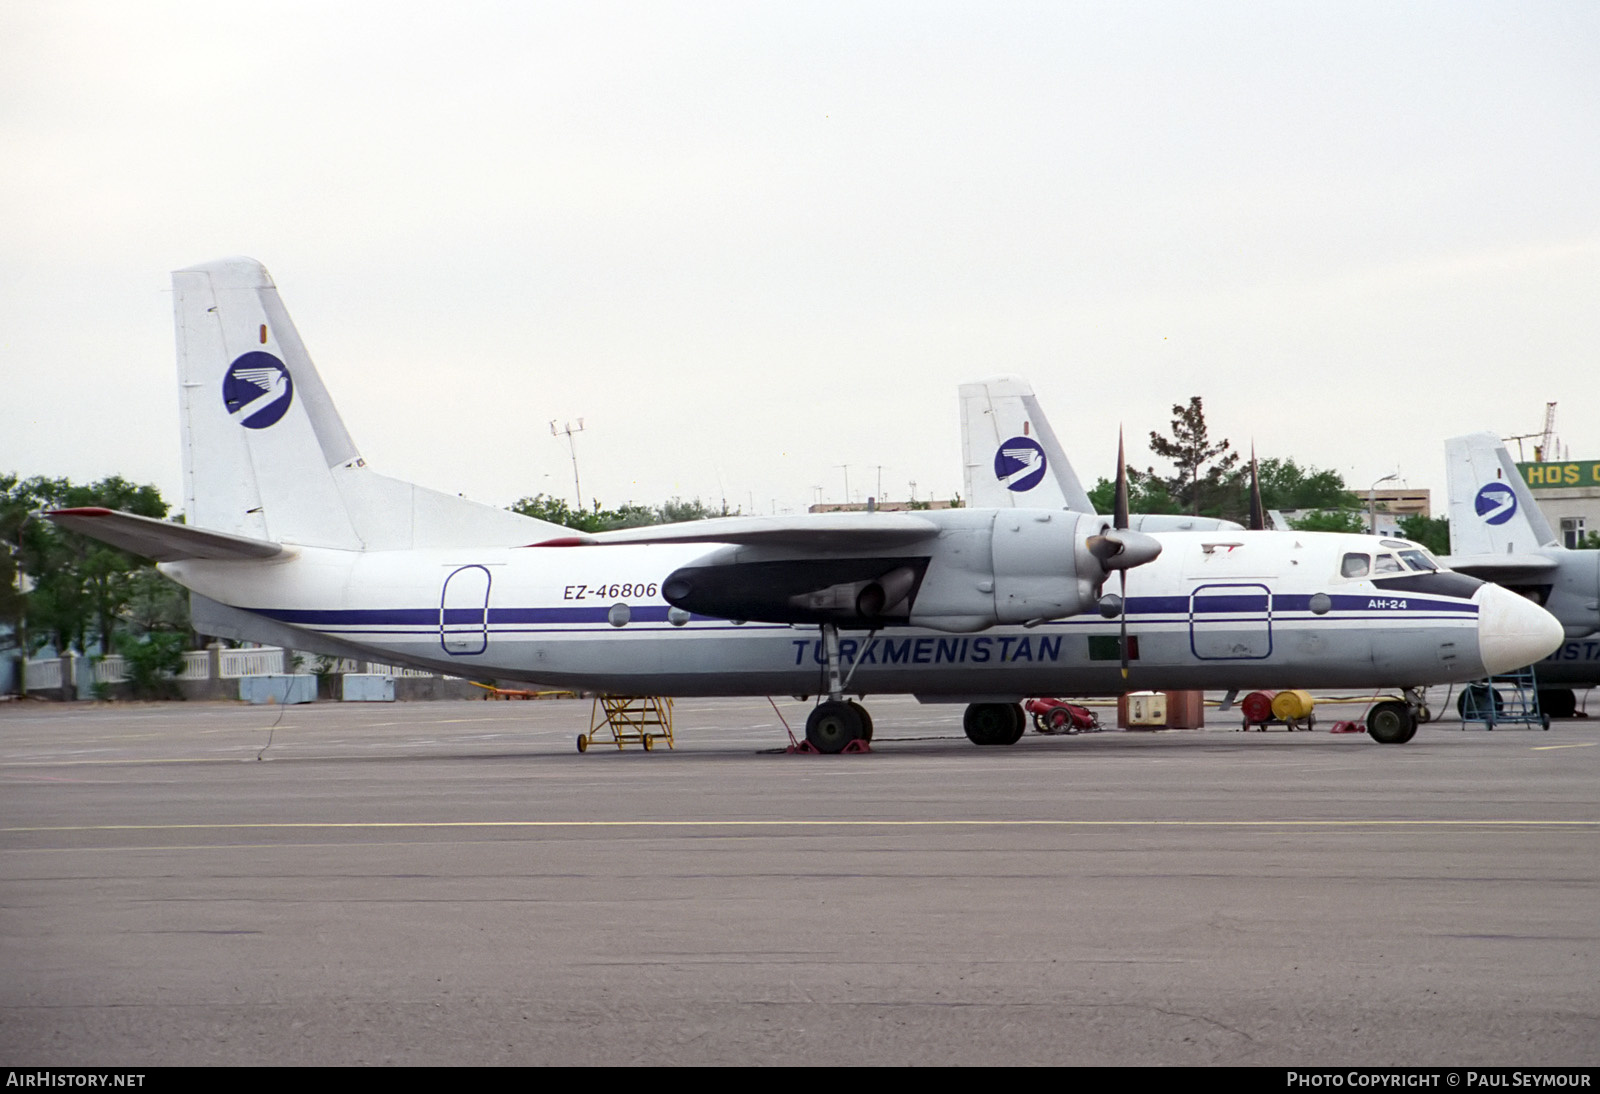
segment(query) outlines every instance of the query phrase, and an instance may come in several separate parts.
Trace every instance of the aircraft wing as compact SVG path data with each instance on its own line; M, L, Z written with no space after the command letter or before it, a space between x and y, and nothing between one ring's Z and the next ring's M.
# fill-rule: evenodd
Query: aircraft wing
M84 507L49 511L44 516L61 527L87 535L121 549L162 562L196 559L232 561L268 559L282 554L286 548L279 543L201 529L100 507Z
M1553 572L1559 568L1558 560L1547 555L1526 553L1485 553L1481 554L1444 556L1439 559L1441 564L1452 570L1487 580L1526 578Z
M866 550L902 546L937 537L940 528L932 522L910 514L853 512L777 517L728 517L668 525L650 526L599 533L577 533L528 545L538 547L586 546L693 543L714 543L812 550Z

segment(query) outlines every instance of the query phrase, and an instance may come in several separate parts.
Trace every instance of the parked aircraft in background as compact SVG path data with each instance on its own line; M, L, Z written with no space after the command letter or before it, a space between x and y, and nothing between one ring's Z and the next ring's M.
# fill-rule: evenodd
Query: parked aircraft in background
M729 518L587 535L377 475L361 459L262 265L242 257L200 265L174 274L187 525L98 509L55 511L57 523L161 560L162 571L191 590L197 630L329 654L404 663L460 674L626 695L822 695L807 721L807 739L825 752L871 737L871 717L849 695L908 692L927 702L966 702L965 730L976 744L1013 744L1026 726L1019 699L1034 695L1108 694L1138 688L1405 687L1472 679L1545 656L1562 638L1554 618L1522 597L1438 567L1416 544L1363 536L1221 530L1150 533L1128 529L1124 473L1114 518L1057 507ZM1368 729L1379 742L1402 743L1415 733L1414 707L1397 700L1375 706Z
M1600 685L1600 551L1570 549L1560 544L1503 444L1495 434L1484 432L1446 440L1448 508L1452 554L1445 560L1451 568L1503 586L1544 606L1560 621L1564 632L1563 644L1536 665L1541 710L1554 717L1569 717L1577 709L1574 688Z
M1019 376L1002 376L959 386L965 498L971 507L1003 509L1064 509L1080 513L1094 513L1093 507L1028 381ZM1129 527L1142 532L1243 529L1239 523L1220 519L1179 514L1129 514Z

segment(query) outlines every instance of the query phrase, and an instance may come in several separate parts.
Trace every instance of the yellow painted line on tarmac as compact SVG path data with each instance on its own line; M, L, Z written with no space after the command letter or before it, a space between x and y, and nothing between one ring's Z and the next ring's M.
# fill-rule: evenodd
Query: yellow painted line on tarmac
M1598 742L1583 742L1569 744L1540 746L1533 746L1532 750L1538 751L1571 748L1594 747Z
M155 831L373 830L526 829L810 828L829 829L948 827L953 828L1037 827L1042 828L1302 828L1401 827L1600 828L1600 820L1443 819L1439 820L1283 820L1255 821L1135 820L967 819L847 820L843 819L731 820L596 820L386 822L283 822L91 825L0 827L0 834L63 832Z

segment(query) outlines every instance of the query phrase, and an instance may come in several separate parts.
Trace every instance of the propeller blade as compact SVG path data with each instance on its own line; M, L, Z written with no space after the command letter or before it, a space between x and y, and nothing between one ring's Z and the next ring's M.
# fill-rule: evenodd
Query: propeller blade
M1126 571L1119 571L1119 585L1121 597L1121 610L1119 614L1120 638L1121 674L1124 680L1128 679L1129 669L1129 658L1126 607L1127 603L1126 586Z
M1266 530L1265 514L1260 487L1258 467L1253 443L1252 441L1250 495L1248 529L1259 531Z
M1119 444L1113 520L1113 527L1118 530L1129 529L1129 502L1127 473L1122 432L1119 426Z

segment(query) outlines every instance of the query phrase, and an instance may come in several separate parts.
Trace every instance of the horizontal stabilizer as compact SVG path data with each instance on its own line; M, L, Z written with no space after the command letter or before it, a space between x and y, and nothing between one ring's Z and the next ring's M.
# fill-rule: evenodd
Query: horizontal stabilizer
M835 513L798 517L727 517L671 525L651 526L588 534L576 534L533 543L528 546L543 547L694 543L717 543L817 549L870 549L901 546L938 536L938 526L920 517L901 514L867 513Z
M1502 554L1488 553L1482 554L1441 557L1439 561L1451 570L1488 580L1502 578L1513 579L1518 576L1532 576L1557 570L1559 565L1556 559L1546 555L1508 553Z
M58 525L136 554L162 562L196 559L227 561L268 559L282 554L285 548L279 543L206 530L100 507L83 507L50 511L43 515Z

